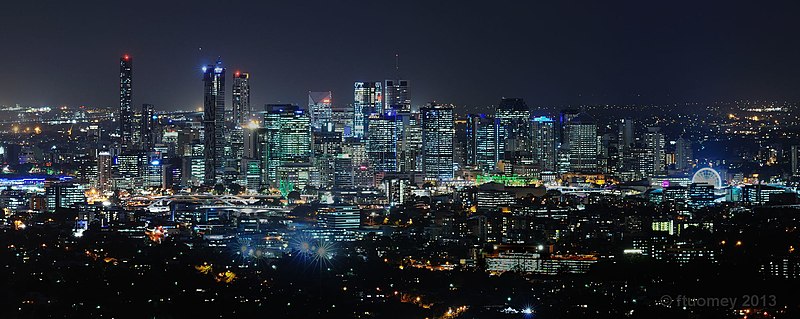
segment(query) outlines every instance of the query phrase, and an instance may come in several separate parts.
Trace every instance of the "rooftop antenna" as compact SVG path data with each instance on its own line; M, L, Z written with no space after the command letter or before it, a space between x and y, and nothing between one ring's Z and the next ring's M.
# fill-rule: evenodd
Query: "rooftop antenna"
M396 79L398 80L400 79L399 64L399 53L396 53L395 56L395 63L396 75Z

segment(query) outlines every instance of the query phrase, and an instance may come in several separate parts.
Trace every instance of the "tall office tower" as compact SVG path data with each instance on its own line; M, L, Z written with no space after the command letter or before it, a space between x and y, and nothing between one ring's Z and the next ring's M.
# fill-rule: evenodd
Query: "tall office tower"
M365 136L368 116L373 113L383 113L383 104L381 82L355 82L354 87L354 99L353 108L354 112L353 129L352 137L362 138Z
M232 113L226 124L227 134L226 161L225 165L227 172L234 172L243 173L238 175L238 179L240 183L247 183L245 175L248 168L252 168L243 165L245 142L246 126L257 125L251 122L253 115L250 103L250 96L249 73L245 72L237 71L234 73L232 89Z
M205 178L204 183L207 185L213 185L222 181L224 170L226 164L225 155L226 140L225 129L225 68L223 68L221 59L218 59L215 65L209 65L203 68L204 74L204 117L203 121L204 127L205 158L206 162L205 167Z
M519 98L503 98L496 110L495 118L498 120L499 127L498 132L498 146L500 149L500 159L513 163L529 162L532 161L532 157L530 141L530 127L529 122L530 116L530 112L528 107L524 100Z
M411 105L409 85L409 81L405 80L386 80L384 83L384 96L386 109L392 109L401 112L411 112Z
M179 138L179 140L187 141L183 149L183 159L181 183L186 186L199 186L204 182L205 176L205 171L204 144L196 136L200 134L192 129L184 131L183 138Z
M441 181L453 179L454 175L453 161L454 123L453 115L454 107L451 105L442 105L434 103L429 103L428 105L420 109L421 117L422 134L423 170L425 180Z
M342 135L343 138L353 136L354 118L354 109L352 105L339 105L331 104L331 123L332 121L334 131Z
M311 138L310 119L305 112L295 105L294 108L285 111L281 113L279 134L280 138L280 156L282 163L309 163L311 154Z
M626 151L622 153L622 166L623 170L619 173L621 179L628 181L641 180L653 175L653 173L656 169L653 162L654 154L653 149L648 145L640 143L634 143L628 147Z
M631 119L621 119L621 120L618 126L619 135L618 148L619 152L624 152L627 148L631 147L634 142L634 121Z
M340 133L333 131L331 126L326 126L320 131L316 131L312 133L314 138L313 149L314 156L312 158L313 163L320 175L320 186L324 188L329 188L334 186L335 168L335 160L336 156L342 153L342 138Z
M352 162L353 184L354 187L371 187L375 185L374 173L371 167L371 162L367 154L366 141L364 140L353 138L348 138L343 140L342 149L342 153L347 154Z
M292 164L310 164L311 148L311 135L310 120L306 113L296 105L280 104L269 104L264 119L264 136L260 139L264 141L262 153L264 157L262 164L265 175L264 180L274 186L278 185L278 171L280 167Z
M258 139L260 143L261 156L261 165L263 174L262 181L266 184L273 186L277 178L277 169L280 164L280 156L279 158L280 144L279 136L280 130L280 108L273 105L267 105L264 107L268 110L263 114L263 129L258 131L260 135Z
M133 122L134 122L132 106L132 58L126 54L120 58L120 98L119 121L120 146L124 149L128 149L132 146L133 130Z
M410 158L419 154L418 148L413 150L411 147L418 147L417 140L406 140L410 137L414 137L408 135L409 132L418 131L418 127L409 129L409 125L419 122L412 119L409 81L398 79L397 80L384 80L384 111L392 111L396 113L397 155L397 170L404 172L414 171L409 165L415 160ZM399 79L399 68L398 70L398 77Z
M143 187L148 188L163 188L164 184L163 183L163 164L164 166L163 159L164 160L162 152L147 152L147 159L146 164L142 169L142 173Z
M398 140L397 144L398 158L398 170L402 172L418 172L422 171L422 164L421 155L422 141L421 114L418 112L397 112L397 128Z
M676 169L680 171L686 171L691 170L694 166L693 146L691 141L685 138L681 137L676 142L676 160Z
M466 137L466 141L467 165L476 167L484 172L489 172L494 170L499 160L498 141L498 135L499 123L494 117L484 114L467 114Z
M250 121L252 114L252 110L250 104L250 96L249 73L245 72L236 71L233 78L232 93L233 124L233 126L240 126Z
M322 131L324 127L331 123L332 123L332 91L320 92L311 92L310 90L308 97L308 109L311 122L312 130L317 131Z
M388 111L383 114L374 113L369 116L369 126L366 135L366 145L367 153L373 172L396 172L398 167L397 162L397 117L395 112Z
M531 120L531 130L533 145L533 156L538 162L542 172L556 172L557 166L557 147L556 126L554 120L544 116L536 117Z
M263 134L260 133L265 129L256 122L251 122L251 123L243 127L243 135L242 158L247 159L257 159L261 158L262 147L262 142L260 138Z
M659 127L648 127L647 132L645 135L645 145L652 151L652 165L653 171L648 174L654 175L661 174L666 170L665 163L665 135L661 132Z
M566 140L565 128L568 123L574 119L580 114L579 110L570 109L566 109L561 111L559 115L557 132L558 136L557 135L559 144L565 144Z
M598 149L597 128L596 124L584 114L579 115L581 116L574 117L565 125L564 130L566 147L569 158L569 170L573 172L597 172L597 166Z
M353 159L349 154L338 154L334 160L334 176L333 189L341 189L352 188L355 184L355 169Z
M461 169L468 166L467 161L467 124L468 120L466 116L455 116L454 125L454 161L456 169L457 170Z
M141 177L143 176L144 167L148 165L146 153L139 151L132 151L120 155L116 157L113 163L113 169L114 189L133 189L137 187L141 187L143 184Z
M239 162L239 166L240 177L243 181L249 192L258 191L261 187L263 180L262 163L263 141L259 138L263 137L264 128L259 125L257 121L253 121L241 128L242 134L242 147L241 159Z
M241 159L244 158L245 138L246 133L245 131L249 129L248 127L253 125L257 126L258 124L254 122L250 122L251 123L234 124L230 127L226 129L227 138L226 153L225 152L226 162L225 166L228 168L234 168L236 172L241 163Z
M599 136L598 147L598 169L600 173L607 174L615 174L618 170L619 161L618 161L620 153L619 153L617 148L619 137L617 133L604 133Z
M155 113L153 105L149 104L143 104L140 122L140 135L141 149L147 151L151 151L155 144L155 130L158 123L158 117Z

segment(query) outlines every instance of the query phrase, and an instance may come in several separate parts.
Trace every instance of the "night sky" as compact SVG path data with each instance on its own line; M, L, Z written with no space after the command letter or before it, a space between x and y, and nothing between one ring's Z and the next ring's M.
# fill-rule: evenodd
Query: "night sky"
M118 106L118 57L127 52L134 58L133 104L152 103L159 109L189 109L202 105L201 66L221 55L230 75L234 70L251 71L252 105L281 102L305 105L308 90L333 90L335 104L351 102L353 80L383 80L394 76L395 52L400 55L401 76L411 81L414 106L433 100L484 109L504 96L524 97L530 105L572 105L586 103L667 103L742 99L775 99L797 101L800 96L800 27L797 21L800 5L796 0L767 5L764 1L707 3L703 1L550 1L536 5L526 1L249 1L159 1L6 1L0 9L0 104Z

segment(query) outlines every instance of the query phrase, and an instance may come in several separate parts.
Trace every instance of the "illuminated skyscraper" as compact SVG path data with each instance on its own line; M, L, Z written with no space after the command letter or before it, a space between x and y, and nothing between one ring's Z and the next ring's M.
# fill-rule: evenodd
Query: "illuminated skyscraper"
M393 109L399 112L411 112L411 104L409 86L409 81L405 80L386 80L384 88L385 92L384 96L386 109Z
M422 141L423 163L424 179L429 180L440 181L453 179L454 175L453 157L454 135L453 105L442 105L430 102L427 106L420 109L422 120Z
M52 212L62 208L73 208L73 205L77 204L86 203L85 190L83 185L75 183L53 183L45 187L46 207L48 212Z
M250 96L249 73L245 72L236 71L233 78L232 93L233 118L234 126L239 126L249 121L252 115L252 112L250 104Z
M332 91L327 91L325 92L309 92L308 99L308 108L312 129L315 131L320 131L324 129L322 128L332 122Z
M676 141L675 149L676 147L676 160L675 158L676 164L675 165L677 170L682 171L686 171L690 170L694 168L694 159L693 152L692 141L682 137Z
M119 126L120 144L123 149L127 149L131 146L133 135L133 122L132 97L132 58L126 54L120 58L120 97L119 122Z
M422 145L421 124L420 112L401 112L392 110L395 117L397 140L397 171L406 173L411 172L422 172L421 149Z
M648 131L645 135L645 143L652 153L651 159L653 171L649 172L650 176L663 173L666 169L665 164L665 152L664 148L666 143L664 134L661 132L659 127L648 127Z
M533 157L539 164L541 172L555 172L556 170L557 157L556 148L557 143L555 122L550 118L542 116L540 117L536 117L531 120L531 128L533 152Z
M397 171L397 120L396 113L392 111L388 111L384 114L379 114L375 113L369 116L369 125L367 133L367 155L371 162L371 167L374 172L393 172Z
M206 162L205 169L205 179L204 183L207 185L213 185L222 180L222 176L224 172L224 167L226 163L224 154L226 145L225 126L225 68L223 68L221 59L218 59L215 65L209 65L203 68L204 74L204 128L205 158Z
M353 137L362 138L365 136L368 117L373 113L382 113L383 109L382 86L381 82L355 82L354 87L354 99L353 108L354 110Z
M98 168L98 180L96 185L100 190L104 191L111 190L113 186L112 175L112 157L110 153L106 151L101 151L103 152L99 152L97 160Z
M619 124L619 132L618 151L622 152L630 147L634 142L634 123L632 119L622 119Z
M313 144L313 154L312 161L320 175L320 186L326 188L334 186L335 166L335 160L336 156L342 154L342 139L341 134L330 129L330 127L324 127L323 130L313 132L314 143Z
M154 130L158 122L158 117L155 113L153 105L149 104L142 104L142 110L140 124L140 129L141 149L147 151L151 151L154 146L155 142L155 134Z
M492 116L484 114L468 114L466 128L466 141L467 165L477 167L483 171L488 172L494 170L499 159L498 144L498 123Z
M513 163L518 163L532 160L529 124L530 112L528 107L522 98L503 98L499 106L497 107L495 116L498 122L498 146L500 149L499 155L500 159Z
M580 115L571 119L564 128L565 140L564 144L569 158L569 170L573 172L597 172L598 152L597 125L590 119L585 114L581 113Z
M343 137L352 137L353 135L354 113L354 109L352 105L346 104L334 104L330 106L332 110L331 115L331 122L333 123L334 131L338 133Z
M297 167L298 164L311 166L311 135L310 120L306 113L296 105L282 104L270 104L264 118L264 144L262 152L264 157L263 164L266 176L264 180L274 186L278 186L280 176L278 174L281 167Z

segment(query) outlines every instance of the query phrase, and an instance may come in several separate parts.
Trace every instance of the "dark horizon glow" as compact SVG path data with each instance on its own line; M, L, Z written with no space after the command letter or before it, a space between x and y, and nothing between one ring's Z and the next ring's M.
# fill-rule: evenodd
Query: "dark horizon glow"
M6 62L0 72L0 104L117 106L118 58L127 53L137 61L133 72L133 105L154 104L158 110L194 109L202 105L202 67L221 56L226 68L251 73L253 107L271 103L292 103L304 105L309 91L333 91L334 104L351 103L353 81L374 81L395 78L395 55L399 53L400 75L411 82L412 102L416 106L435 100L482 110L504 97L523 97L531 106L603 103L671 103L741 99L771 99L795 101L799 99L800 39L791 32L799 3L687 3L664 5L627 1L612 3L581 1L573 3L539 4L511 2L476 3L451 1L357 2L288 2L266 3L225 2L172 3L147 1L119 3L103 2L8 3L0 13L0 60Z

